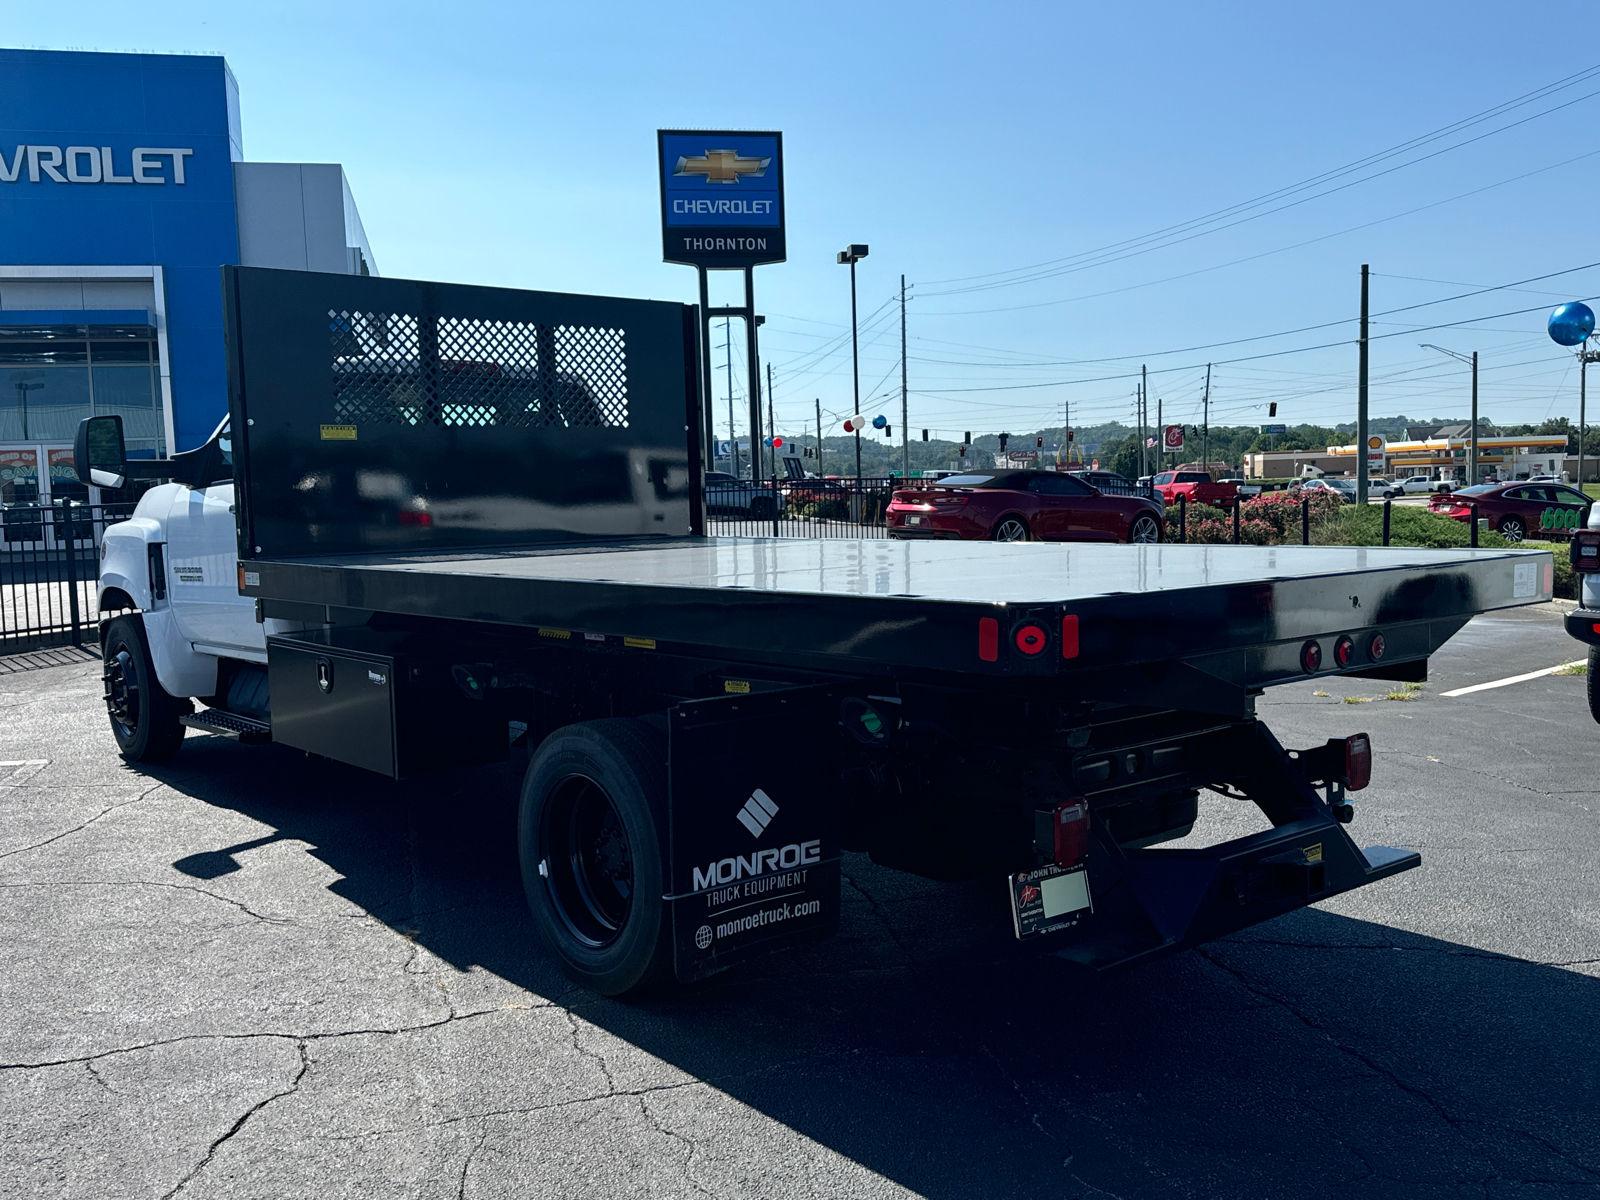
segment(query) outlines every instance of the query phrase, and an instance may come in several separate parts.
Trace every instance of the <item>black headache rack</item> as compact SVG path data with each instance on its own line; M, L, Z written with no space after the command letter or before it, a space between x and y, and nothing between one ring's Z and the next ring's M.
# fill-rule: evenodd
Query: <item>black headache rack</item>
M842 851L934 878L1010 877L1017 937L1048 944L1097 969L1111 969L1222 934L1418 864L1416 854L1356 847L1343 828L1352 811L1324 753L1287 753L1253 717L1260 688L1334 673L1421 679L1429 655L1476 613L1549 598L1551 565L1545 552L1176 545L1133 546L721 538L699 536L694 313L677 305L230 267L225 275L241 588L267 622L273 740L395 777L502 757L576 721L631 716L658 725L666 740L665 900L677 974L688 981L727 967L749 951L829 934L837 926ZM1270 831L1200 850L1162 848L1191 829L1203 787L1249 799L1272 821ZM1068 854L1056 833L1070 817L1087 836Z

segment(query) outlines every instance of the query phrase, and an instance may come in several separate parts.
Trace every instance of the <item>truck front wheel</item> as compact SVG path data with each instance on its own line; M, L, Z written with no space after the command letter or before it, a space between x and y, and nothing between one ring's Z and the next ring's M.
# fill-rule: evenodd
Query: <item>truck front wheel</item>
M123 757L129 761L160 762L170 759L181 746L186 731L178 720L185 708L184 702L166 693L156 678L143 625L138 616L124 615L109 622L102 650L105 699L113 733Z
M548 736L530 764L522 787L518 830L521 876L538 933L574 980L602 995L618 995L648 986L668 972L672 954L665 907L666 737L641 720L607 719L569 725Z

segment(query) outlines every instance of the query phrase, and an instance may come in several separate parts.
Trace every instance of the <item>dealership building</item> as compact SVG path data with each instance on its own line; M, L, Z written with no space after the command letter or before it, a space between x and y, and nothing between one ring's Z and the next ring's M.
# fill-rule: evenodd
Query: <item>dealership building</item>
M222 57L0 49L0 506L102 498L75 482L70 449L79 420L92 414L120 414L131 455L159 455L193 448L207 439L227 411L220 267L231 264L338 273L378 273L342 166L335 164L249 162L245 158L237 83Z

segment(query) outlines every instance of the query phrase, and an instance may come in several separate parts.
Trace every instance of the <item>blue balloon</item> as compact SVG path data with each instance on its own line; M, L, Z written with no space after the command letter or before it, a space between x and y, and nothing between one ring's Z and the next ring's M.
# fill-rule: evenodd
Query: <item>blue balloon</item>
M888 422L886 417L880 414L873 419L872 424L874 428L881 429L885 428ZM1592 313L1591 315L1591 329L1592 327Z
M1562 346L1579 346L1594 332L1596 320L1594 312L1583 302L1570 302L1555 309L1548 319L1547 330L1553 341Z

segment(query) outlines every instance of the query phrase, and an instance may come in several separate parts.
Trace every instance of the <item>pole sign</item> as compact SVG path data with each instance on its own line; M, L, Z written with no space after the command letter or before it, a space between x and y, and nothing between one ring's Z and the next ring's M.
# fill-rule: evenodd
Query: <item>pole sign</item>
M741 268L786 260L781 132L694 131L658 130L664 261L706 268Z
M1172 424L1164 427L1164 451L1169 452L1181 452L1184 447L1184 426L1180 424Z
M1367 440L1367 461L1369 468L1375 467L1381 470L1384 466L1387 449L1386 438L1378 435L1371 435Z

